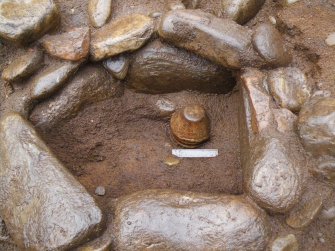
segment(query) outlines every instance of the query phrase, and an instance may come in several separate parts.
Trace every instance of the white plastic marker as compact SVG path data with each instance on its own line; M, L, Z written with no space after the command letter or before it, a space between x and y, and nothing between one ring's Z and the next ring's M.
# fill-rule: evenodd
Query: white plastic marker
M180 158L210 158L217 157L218 155L218 149L173 149L171 154Z

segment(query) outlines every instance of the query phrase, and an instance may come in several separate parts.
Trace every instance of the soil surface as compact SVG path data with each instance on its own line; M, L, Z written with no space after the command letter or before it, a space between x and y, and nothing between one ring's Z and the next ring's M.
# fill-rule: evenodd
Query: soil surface
M242 171L240 166L238 120L239 94L237 88L229 95L202 94L186 91L175 94L151 95L150 102L164 98L175 104L177 108L190 104L200 103L205 107L211 120L211 140L200 148L219 148L219 157L211 159L184 159L176 166L168 166L164 162L170 155L172 149L177 147L171 140L169 130L169 119L159 119L151 117L146 108L148 101L148 94L139 94L127 89L123 96L85 107L77 116L56 126L49 131L41 133L44 140L61 160L95 198L104 212L109 212L112 199L144 189L161 188L211 193L242 194ZM325 40L330 33L335 32L335 0L302 0L287 8L281 7L278 1L267 0L259 14L246 25L252 28L262 22L269 22L269 16L275 17L294 56L293 65L306 72L313 83L315 89L327 90L335 94L335 47L326 46ZM271 217L273 237L292 233L296 235L301 246L301 250L335 250L335 221L319 219L303 230L292 230L285 222L285 216L277 215ZM62 20L60 30L67 30L73 27L88 26L87 0L56 0L61 9ZM167 10L165 0L114 0L112 8L112 19L132 13L149 14L153 12L163 12ZM320 193L325 200L325 208L335 206L335 194L330 187L311 178L304 190L308 193ZM0 52L0 71L18 55L24 53L25 48L18 48L3 42ZM219 8L220 0L200 1L200 8L220 16ZM0 79L0 111L8 90ZM97 186L105 186L107 195L100 197L94 194ZM46 56L46 64L53 64L55 60ZM14 89L25 88L25 83L14 85Z

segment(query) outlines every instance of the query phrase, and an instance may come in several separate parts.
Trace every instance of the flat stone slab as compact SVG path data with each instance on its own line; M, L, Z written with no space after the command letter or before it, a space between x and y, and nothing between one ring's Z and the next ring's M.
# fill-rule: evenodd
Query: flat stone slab
M40 37L59 23L59 11L53 0L0 0L0 37L14 42L25 43L32 41Z
M150 17L138 14L131 14L133 15L126 16L116 20L104 26L92 34L91 47L90 51L92 60L97 61L101 60L129 51L133 51L143 46L146 41L150 38L153 33L154 29L154 22Z
M39 251L52 250L66 250L79 244L97 231L102 220L102 214L95 202L85 189L67 170L53 154L37 134L32 125L16 113L9 113L0 120L0 155L1 159L0 168L0 213L4 220L9 233L19 248Z
M269 235L267 217L264 212L244 197L240 196L219 196L193 193L191 192L181 192L154 190L149 190L136 193L125 197L119 200L116 206L115 217L113 223L113 232L115 236L115 249L124 251L131 250L164 250L168 251L177 250L224 250L228 251L237 250L263 250L267 243Z

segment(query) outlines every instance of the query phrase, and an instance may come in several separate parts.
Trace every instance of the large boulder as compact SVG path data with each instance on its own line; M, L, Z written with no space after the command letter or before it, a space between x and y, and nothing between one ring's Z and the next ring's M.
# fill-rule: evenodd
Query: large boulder
M267 244L269 233L267 218L266 214L260 209L244 197L240 196L231 196L198 194L190 192L181 192L152 190L137 193L120 199L116 205L115 216L113 223L113 232L115 236L115 249L124 251L131 250L191 250L232 250L263 250Z
M229 19L222 19L200 10L175 10L167 13L162 17L158 31L161 37L177 46L191 51L218 64L228 68L238 69L244 66L261 66L264 62L258 55L253 48L252 43L252 31L249 29L240 25Z
M128 84L137 91L152 93L164 93L175 92L183 90L194 90L217 93L228 92L232 87L234 82L231 73L225 69L193 54L184 50L176 48L167 44L161 42L157 40L149 44L135 55L135 58L131 65Z
M56 26L59 22L59 12L57 7L53 0L0 0L0 37L14 42L25 43L30 42L41 37L43 35L48 31Z
M21 249L38 250L65 250L77 245L82 241L85 241L99 230L102 219L102 214L95 202L85 189L67 170L48 148L38 135L30 123L15 113L9 113L0 120L0 155L1 159L0 168L0 213L13 240Z

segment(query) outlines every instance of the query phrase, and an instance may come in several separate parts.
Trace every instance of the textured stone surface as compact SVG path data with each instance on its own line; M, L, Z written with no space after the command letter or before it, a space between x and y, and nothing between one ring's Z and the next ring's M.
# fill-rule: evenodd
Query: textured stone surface
M272 95L276 101L282 108L286 108L294 112L299 112L303 104L308 100L311 95L311 88L307 81L306 75L300 70L297 68L290 67L286 68L281 68L271 71L268 75L268 79L269 89Z
M311 152L316 156L328 155L335 156L335 99L330 97L314 97L308 102L303 106L299 115L298 125L300 136L307 150Z
M318 215L322 208L323 202L321 196L315 196L315 197L308 200L302 203L296 209L292 211L286 220L286 222L290 227L295 228L303 228L308 226Z
M111 14L112 0L89 0L88 3L88 12L90 20L91 23L94 27L99 28L106 24Z
M161 37L177 46L191 51L212 61L229 68L237 69L248 65L256 67L262 65L263 61L253 49L251 41L252 33L248 28L239 25L233 21L228 19L220 19L211 14L206 13L200 10L177 10L166 13L162 18L158 32Z
M254 47L259 54L266 60L268 64L279 67L280 66L286 66L292 61L292 57L286 48L285 43L281 35L277 29L273 25L264 23L259 25L258 25L254 31L252 40Z
M104 69L98 67L88 66L80 70L73 80L56 95L47 101L39 105L34 111L31 118L35 125L42 129L46 129L50 128L56 124L76 115L83 106L90 103L107 99L120 94L122 91L122 86L111 77Z
M2 0L0 3L0 37L14 42L25 43L32 41L40 37L59 23L59 16L58 9L53 0Z
M180 192L152 190L137 193L123 198L116 204L114 224L115 246L116 250L186 250L263 250L267 244L268 238L268 225L266 215L257 207L252 204L243 197L237 196L220 196L200 194L189 192Z
M42 67L44 58L43 56L43 52L37 49L30 49L24 54L13 61L3 70L2 75L2 79L9 82L13 82L15 81L24 79L31 76L34 73Z
M9 113L0 120L0 155L2 160L0 166L0 192L0 212L11 236L15 242L21 249L40 250L65 250L84 240L98 230L102 217L101 211L96 205L93 199L82 186L65 168L50 151L46 145L39 137L31 125L19 115L14 113Z
M131 87L138 91L150 93L164 93L175 92L183 90L196 90L206 92L213 92L218 93L227 92L231 90L234 82L231 73L223 68L212 63L189 52L174 47L156 40L145 47L137 53L130 69L129 78L129 83L131 83Z
M299 249L299 245L295 235L291 234L288 235L283 237L280 237L276 238L271 247L271 251L298 251Z
M126 56L122 55L114 57L108 59L103 62L104 67L112 74L112 76L118 79L122 80L126 78L128 72L129 66L130 63L128 58Z
M45 50L51 55L57 58L73 61L78 61L84 59L88 56L90 45L90 32L89 28L85 27L75 28L64 33L57 35L48 35L43 38L42 43Z
M263 5L265 1L266 0L222 0L222 7L223 17L232 19L233 20L240 24L243 24L247 22L255 16L259 11Z
M253 69L248 69L243 72L239 78L239 83L241 87L241 91L240 93L241 97L239 115L239 123L241 159L242 168L245 168L247 162L249 157L250 145L253 139L264 130L265 130L270 126L273 121L273 115L271 109L271 99L264 85L265 75L260 71Z
M244 182L246 192L261 206L273 212L287 212L298 202L301 196L302 184L302 179L299 170L304 165L299 160L292 156L289 143L282 140L283 135L279 135L276 137L272 136L261 137L253 142L250 152L250 159L247 163L244 173Z
M152 19L146 16L138 14L133 14L114 21L103 27L94 33L92 34L91 49L91 56L92 60L97 61L102 60L109 57L117 55L123 52L136 50L137 49L144 45L144 44L151 36L154 30L154 24Z
M284 108L281 109L273 109L272 111L277 125L276 127L279 132L284 133L291 133L295 134L296 130L297 118L298 117L289 110Z
M63 86L70 77L79 69L80 63L64 62L51 66L47 68L42 72L38 75L36 75L32 81L31 86L31 95L32 99L37 100L44 99L48 97Z
M324 157L319 158L317 162L318 162L317 166L313 166L310 170L312 174L318 177L320 177L326 180L331 182L335 182L335 158L333 157L326 156Z

